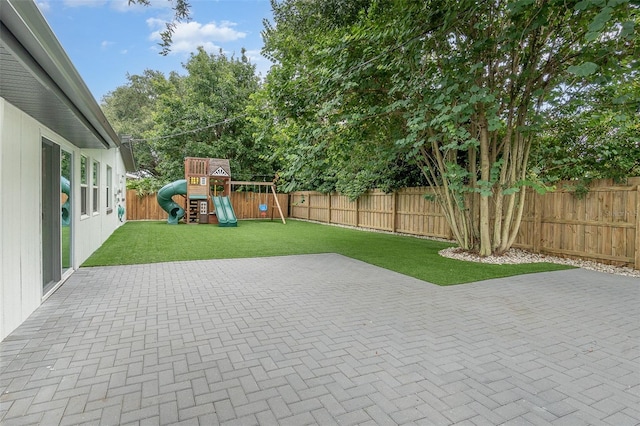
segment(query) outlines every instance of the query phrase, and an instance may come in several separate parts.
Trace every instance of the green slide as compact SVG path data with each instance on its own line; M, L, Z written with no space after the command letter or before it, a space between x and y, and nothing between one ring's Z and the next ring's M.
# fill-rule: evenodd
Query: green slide
M212 196L212 200L214 204L215 210L218 220L220 227L237 227L237 219L235 213L228 197Z
M161 208L168 213L168 224L178 224L178 222L185 214L184 209L178 204L172 200L172 196L179 194L183 195L187 193L187 184L185 179L181 179L170 183L161 188L157 193L157 201Z

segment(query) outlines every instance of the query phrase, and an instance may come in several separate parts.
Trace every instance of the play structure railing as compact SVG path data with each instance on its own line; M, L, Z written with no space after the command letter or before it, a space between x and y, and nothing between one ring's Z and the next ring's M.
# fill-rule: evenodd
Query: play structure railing
M194 176L207 176L208 170L209 159L196 158L190 157L185 160L187 172L188 174Z

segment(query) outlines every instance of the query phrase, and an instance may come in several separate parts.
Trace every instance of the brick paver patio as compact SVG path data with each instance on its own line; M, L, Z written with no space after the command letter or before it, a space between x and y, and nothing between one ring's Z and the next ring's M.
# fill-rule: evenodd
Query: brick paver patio
M640 425L640 281L636 279L581 270L534 274L443 288L335 254L269 258L218 260L80 269L20 327L0 344L0 423L4 425L144 424L278 424L301 425L308 424L543 425Z

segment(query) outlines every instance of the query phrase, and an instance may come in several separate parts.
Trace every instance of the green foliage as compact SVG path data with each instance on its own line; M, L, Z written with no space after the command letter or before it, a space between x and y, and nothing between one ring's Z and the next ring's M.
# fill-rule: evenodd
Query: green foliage
M156 193L164 186L165 182L154 177L147 177L139 179L127 179L127 189L132 189L136 191L137 196L142 197L147 195Z
M572 74L581 77L585 77L590 75L596 72L599 66L591 62L587 62L582 64L569 66L567 70Z
M259 96L259 80L255 72L255 66L250 63L243 52L240 58L229 57L221 52L217 55L208 54L200 47L183 66L187 72L184 76L172 73L166 78L161 72L147 71L141 76L129 76L129 83L115 90L105 97L103 108L118 132L131 134L135 156L143 175L150 175L165 183L184 177L184 157L229 158L234 180L249 180L261 177L271 181L276 169L271 147L271 137L255 138L261 130L259 124L265 102L264 96Z
M386 101L385 90L380 90L376 81L368 78L344 81L349 91L337 90L344 73L352 65L350 55L355 55L358 50L346 46L351 39L350 28L357 23L372 4L369 0L352 1L330 0L326 1L272 1L276 26L265 23L263 54L277 61L267 78L265 87L278 123L286 123L289 133L278 141L276 154L283 165L280 175L285 190L312 189L327 192L336 190L354 198L369 189L377 187L387 191L403 186L421 185L426 183L413 159L409 159L395 143L403 120L385 113L383 108Z
M637 29L640 22L640 9L637 4L618 1L603 3L584 0L575 5L577 10L600 9L589 25L585 38L592 39L594 30L600 31L606 42L605 46L588 50L584 57L584 62L568 69L578 77L585 77L597 70L596 74L589 79L579 78L567 81L566 85L556 89L554 98L544 113L545 117L538 142L533 152L532 172L548 182L563 180L573 180L577 196L583 196L588 190L590 181L597 179L611 179L621 182L627 177L640 175L640 71L640 40ZM602 28L617 20L616 25L606 34ZM600 65L593 64L599 60Z
M548 182L555 182L559 180L572 180L576 182L575 186L583 192L588 189L589 182L596 179L611 179L622 182L626 177L640 176L640 82L637 75L612 77L600 84L591 86L588 91L580 90L567 97L567 101L555 105L547 111L548 123L543 129L542 136L533 153L532 170Z
M141 140L145 134L152 131L155 124L153 120L153 114L156 107L156 101L162 92L161 90L166 77L159 71L145 70L142 75L127 75L128 83L107 94L102 101L102 108L105 115L116 131L122 135L129 135L135 140L141 141L133 143L134 158L139 169L153 176L159 176L158 165L158 157L154 153L152 145L147 140Z

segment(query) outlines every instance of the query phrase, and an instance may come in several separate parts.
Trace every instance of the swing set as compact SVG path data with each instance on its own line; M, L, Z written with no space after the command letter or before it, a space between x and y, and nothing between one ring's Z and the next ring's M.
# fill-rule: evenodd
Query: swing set
M268 209L267 199L268 195L268 189L265 193L265 198L264 203L261 203L258 205L258 209L262 218L266 218L266 214ZM261 188L259 185L258 188L259 192L258 197L258 201L261 201Z
M258 203L257 208L261 218L266 219L270 211L270 218L273 220L276 207L283 224L287 224L279 202L277 195L275 184L272 182L246 181L231 181L231 186L244 187L245 199L250 204L254 206L256 200ZM251 199L247 200L248 194L252 194ZM251 188L251 191L247 191L246 188Z

